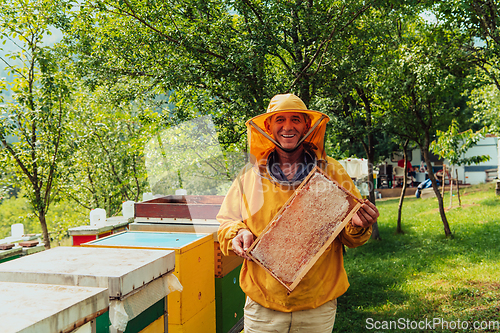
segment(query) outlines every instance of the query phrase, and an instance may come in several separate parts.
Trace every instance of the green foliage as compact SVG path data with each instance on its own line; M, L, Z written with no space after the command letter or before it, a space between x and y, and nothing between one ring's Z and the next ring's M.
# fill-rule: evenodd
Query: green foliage
M40 224L29 202L22 192L16 197L12 197L5 199L0 202L0 239L7 237L11 235L11 225L15 223L23 223L25 234L38 234L42 232ZM53 205L50 211L47 215L47 224L50 231L50 237L51 241L59 242L64 239L69 237L68 230L69 228L88 224L88 211L84 209L75 208L71 202L67 201L60 201Z
M387 69L386 81L382 89L387 104L385 112L385 118L391 130L403 138L407 138L423 147L429 146L432 134L437 130L447 128L453 119L463 111L461 92L467 87L468 82L466 78L470 63L463 61L467 56L458 48L454 48L455 38L438 29L428 29L425 24L417 21L413 24L404 26L405 30L394 60ZM440 46L445 42L451 43L445 51ZM415 28L420 34L413 34Z
M63 192L87 209L103 206L110 216L119 212L122 200L138 200L147 187L144 147L164 130L201 116L211 116L222 145L222 158L204 161L203 168L194 171L196 158L186 157L183 151L172 157L189 162L173 171L177 183L163 182L168 193L177 187L223 194L225 185L213 186L208 183L232 178L246 151L246 120L265 111L269 98L277 93L292 92L300 96L310 108L326 112L332 119L327 131L326 149L337 158L366 155L372 163L388 156L396 143L409 139L426 150L437 130L446 130L454 118L465 129L471 111L466 106L467 96L463 91L472 91L476 106L482 107L481 121L493 125L498 123L499 115L491 111L497 97L488 99L490 105L482 105L487 90L475 89L485 82L474 67L478 66L498 89L497 1L488 2L491 10L485 11L486 2L475 0L458 2L410 1L284 1L250 2L245 0L168 2L137 0L87 0L78 2L39 0L0 0L0 38L20 46L19 52L1 53L11 85L12 96L2 93L0 132L2 176L7 175L17 187L24 187L37 215L42 217ZM64 31L64 41L53 48L43 46L44 39L54 26ZM422 20L420 14L430 7L438 17L433 24ZM198 180L188 180L184 175L199 172ZM473 43L476 37L483 38L486 48ZM5 90L4 80L0 80L0 89Z
M390 62L389 54L395 43L393 32L398 28L401 12L397 9L378 7L371 8L362 14L353 24L353 28L347 37L329 56L330 63L326 70L332 78L321 83L317 88L317 94L322 97L315 100L316 108L327 112L332 116L331 125L331 131L328 140L346 146L352 155L357 155L369 158L371 163L389 156L387 150L374 150L375 145L379 142L388 141L383 137L389 135L381 131L384 125L382 116L384 107L383 96L378 93L379 85L383 84L383 72Z
M5 78L0 76L0 92L2 92L6 90L6 83ZM3 93L1 94L0 95L0 103L4 103L3 102L5 98ZM1 119L4 117L0 118Z
M482 155L467 157L465 157L465 153L486 135L489 129L485 128L474 133L471 129L463 132L459 132L459 127L457 121L453 119L452 123L447 131L437 131L437 141L433 141L430 146L430 149L437 155L450 161L451 165L459 165L457 166L476 164L487 161L491 158L487 155Z
M500 135L500 90L495 85L487 84L479 87L471 91L470 103L474 110L475 121L480 124L484 124L489 127L490 132Z
M443 24L463 32L470 36L472 42L464 44L464 48L472 50L474 54L474 62L483 72L496 87L500 91L500 64L498 60L500 55L500 32L499 28L500 20L500 3L495 0L491 1L475 0L468 0L464 1L441 1L437 2L433 10Z
M109 216L121 213L121 203L128 200L139 201L142 197L142 193L147 191L147 177L143 152L145 144L156 130L162 127L163 121L161 115L153 111L155 107L154 101L143 100L139 99L129 100L119 94L129 86L125 84L119 89L108 91L104 88L96 89L92 94L83 88L74 95L74 99L70 135L73 152L66 166L70 172L69 181L64 190L68 196L87 209L105 208Z
M223 150L219 143L211 117L200 117L169 128L160 132L148 142L144 149L149 182L153 193L165 195L175 194L175 190L183 188L191 195L224 195L237 174L246 163L245 152L235 150L231 151Z
M172 100L177 106L173 121L177 123L189 119L193 115L212 115L224 145L244 144L246 120L264 111L270 98L275 94L289 91L298 94L308 106L316 95L316 90L326 81L331 81L331 75L324 64L336 58L352 30L352 23L371 6L362 1L343 3L335 1L317 2L270 2L226 1L206 2L190 1L175 3L140 1L88 0L83 2L81 8L72 19L67 40L70 52L74 52L79 60L76 68L92 87L105 82L113 83L123 77L140 78L149 83L153 92L162 93L175 90Z
M19 197L20 198L13 197L6 199L2 200L0 204L0 239L11 235L11 225L17 223L23 223L25 227L25 233L30 233L32 229L31 227L38 225L38 221L34 215L33 210L25 198Z
M64 145L64 131L67 118L71 78L61 71L56 58L49 48L42 46L42 38L49 33L49 27L54 17L66 7L59 7L63 2L46 1L42 0L28 2L12 0L13 1L2 1L0 8L0 39L8 38L19 46L19 50L1 58L14 78L10 86L14 101L1 105L0 141L4 149L0 151L0 163L4 166L14 167L16 180L23 188L40 222L46 246L50 246L45 216L63 178L66 171L61 166L61 162L68 153ZM16 140L8 140L12 137Z
M51 241L60 242L70 237L68 230L70 228L89 224L89 211L81 207L77 207L69 200L60 200L52 206L50 211L47 215L47 222L50 233Z

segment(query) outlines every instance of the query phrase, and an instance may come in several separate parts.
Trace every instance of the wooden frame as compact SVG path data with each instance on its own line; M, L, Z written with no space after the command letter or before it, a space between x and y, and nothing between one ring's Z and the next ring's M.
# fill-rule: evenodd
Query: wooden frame
M294 194L290 197L263 231L247 251L247 255L255 262L280 282L288 291L288 293L292 292L302 279L343 229L362 205L362 201L350 193L344 188L319 168L315 167L296 190ZM326 239L317 252L305 260L301 260L302 264L298 270L293 281L286 281L279 272L274 271L272 267L262 260L260 260L252 253L257 246L262 242L266 243L266 239L262 240L265 235L271 235L279 223L286 223L288 221L282 222L282 217L286 214L286 210L294 204L294 200L299 194L304 197L307 193L301 194L302 189L310 182L314 175L318 173L322 175L339 189L346 194L346 199L348 202L348 207L346 211L338 221L332 227L333 229ZM300 238L303 243L307 244L307 240ZM334 198L326 196L324 201ZM297 246L291 246L288 248L298 248L297 243L294 244ZM318 229L317 232L323 232L322 229ZM272 254L268 252L270 257L272 260ZM272 235L267 237L273 239ZM317 228L321 228L320 223ZM317 239L322 237L314 237Z

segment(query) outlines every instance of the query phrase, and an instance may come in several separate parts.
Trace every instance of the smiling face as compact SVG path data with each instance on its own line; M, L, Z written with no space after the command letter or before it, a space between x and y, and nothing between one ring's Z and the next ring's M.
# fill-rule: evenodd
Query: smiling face
M297 144L302 137L308 130L310 126L309 122L306 118L305 115L299 112L283 112L276 115L272 116L269 122L266 122L266 129L272 134L274 139L284 148L291 149L295 148Z

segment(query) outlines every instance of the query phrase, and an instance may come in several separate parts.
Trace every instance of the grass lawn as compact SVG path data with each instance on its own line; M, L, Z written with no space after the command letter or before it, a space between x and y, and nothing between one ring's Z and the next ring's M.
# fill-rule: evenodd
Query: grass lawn
M338 299L338 308L334 332L399 332L412 329L416 332L430 331L430 326L441 332L460 332L465 331L500 332L500 197L495 195L494 184L489 183L461 190L462 207L458 208L458 198L453 196L454 207L446 213L454 238L444 238L443 225L439 216L437 200L433 198L425 199L405 198L402 223L404 234L395 234L399 198L376 202L380 211L379 226L382 241L370 241L357 249L348 249L344 261L351 286L347 292ZM449 207L449 196L445 195L445 207ZM474 321L478 329L474 330Z

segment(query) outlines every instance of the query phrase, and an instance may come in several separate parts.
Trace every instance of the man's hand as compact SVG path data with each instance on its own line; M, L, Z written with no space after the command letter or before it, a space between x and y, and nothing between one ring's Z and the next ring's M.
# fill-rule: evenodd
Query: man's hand
M232 247L235 254L246 259L251 261L251 257L250 259L245 253L254 241L255 238L253 234L247 229L240 229L235 237L233 238L232 243Z
M350 223L354 226L360 227L367 228L376 222L379 216L379 212L375 205L366 199L358 211L353 217Z

